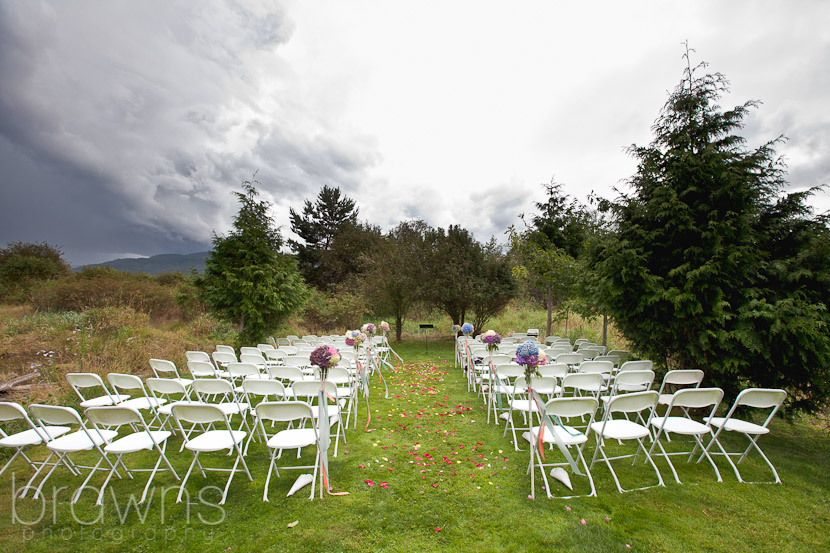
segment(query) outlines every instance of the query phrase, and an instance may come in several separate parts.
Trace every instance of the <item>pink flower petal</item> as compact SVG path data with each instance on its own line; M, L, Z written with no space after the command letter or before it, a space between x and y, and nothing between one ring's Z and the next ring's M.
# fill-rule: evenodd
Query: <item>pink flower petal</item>
M586 525L587 524L585 519L583 519L585 518L581 519L581 523L582 525Z

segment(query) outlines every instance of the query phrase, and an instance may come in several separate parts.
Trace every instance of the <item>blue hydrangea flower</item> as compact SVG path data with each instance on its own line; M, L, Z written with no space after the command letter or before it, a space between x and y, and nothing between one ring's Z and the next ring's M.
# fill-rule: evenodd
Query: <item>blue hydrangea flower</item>
M465 334L470 334L473 332L474 328L472 324L468 323L464 323L461 328L461 331Z
M537 347L533 341L527 341L518 346L517 351L517 357L528 358L526 357L537 356L539 352Z

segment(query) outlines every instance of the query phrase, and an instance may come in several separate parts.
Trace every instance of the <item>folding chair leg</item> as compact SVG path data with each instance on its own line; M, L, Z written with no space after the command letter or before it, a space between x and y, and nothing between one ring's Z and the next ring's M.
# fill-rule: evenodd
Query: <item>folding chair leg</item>
M73 494L71 502L73 504L77 502L81 494L92 477L99 468L101 464L105 460L110 461L102 456L96 464L90 471L86 478L76 492ZM117 465L113 465L110 463L112 468L111 472L116 470Z
M197 463L198 459L198 452L194 453L194 458L189 467L184 477L180 486L179 492L177 496L176 503L180 503L183 492L187 482L194 467ZM204 476L204 472L202 469L202 473Z
M278 469L276 465L276 460L275 455L277 450L271 449L270 462L263 495L263 501L269 502L268 496L268 492L270 480L272 472L275 472L278 478L280 477Z
M63 461L64 458L68 455L64 453L60 454L54 465L41 482L39 486L37 487L35 495L34 494L33 499L38 499L44 484L51 476L57 468Z

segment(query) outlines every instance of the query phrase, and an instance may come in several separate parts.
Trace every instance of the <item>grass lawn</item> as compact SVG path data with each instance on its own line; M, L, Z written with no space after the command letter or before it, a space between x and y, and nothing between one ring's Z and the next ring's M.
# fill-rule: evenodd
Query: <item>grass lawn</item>
M548 501L537 479L537 500L529 501L528 451L515 451L508 438L502 437L503 426L486 425L486 412L453 364L450 340L430 341L427 359L423 341L412 340L397 348L407 364L386 373L391 399L385 400L379 378L372 379L370 432L364 432L366 409L362 401L358 429L350 428L337 458L330 458L331 485L350 494L308 501L308 487L289 498L284 497L297 475L289 471L271 482L268 504L261 501L269 458L263 444L253 443L246 459L255 480L236 475L225 506L216 505L225 476L214 472L205 479L195 473L188 484L190 503L175 505L177 485L171 474L159 474L151 500L138 508L128 505L129 494L140 496L146 476L111 482L103 508L94 506L96 493L87 491L73 509L68 498L81 481L61 470L49 481L48 500L13 499L12 486L19 488L32 471L20 461L0 477L0 551L230 551L371 551L375 552L486 551L544 551L743 552L771 551L830 552L830 442L826 432L805 420L773 422L772 433L760 443L778 469L784 485L740 485L724 460L717 461L725 482L717 484L710 466L675 462L684 484L676 484L664 460L658 461L667 487L619 494L604 464L593 467L599 498ZM645 464L618 470L625 485L647 485L654 474ZM179 438L172 441L167 452L181 476L191 460L189 452L178 453ZM744 463L746 477L766 478L764 467L754 458ZM132 459L131 467L154 462L149 454ZM231 460L221 454L205 458L207 464ZM45 447L34 449L34 455L44 458ZM54 502L52 484L61 488ZM593 455L593 437L586 454ZM283 462L297 462L290 454ZM92 482L100 485L103 473Z

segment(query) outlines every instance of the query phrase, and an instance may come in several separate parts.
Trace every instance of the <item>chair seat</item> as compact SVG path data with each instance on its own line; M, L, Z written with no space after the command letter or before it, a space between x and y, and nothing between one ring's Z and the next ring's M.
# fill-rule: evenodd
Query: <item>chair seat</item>
M270 438L267 442L268 447L274 449L293 449L310 446L316 444L316 436L313 429L310 428L306 429L294 429L282 430Z
M768 434L770 429L747 421L745 421L733 418L730 418L723 430L740 432L745 434L760 435ZM719 428L724 425L725 418L721 417L713 417L710 421L708 416L703 418L712 425Z
M105 406L110 406L114 404L113 399L114 397L116 402L122 402L131 398L131 396L123 394L113 394L112 398L108 396L102 396L83 401L79 404L83 408Z
M90 430L88 434L82 430L66 434L46 444L50 450L60 453L67 453L88 450L101 445L110 441L118 435L117 431L111 430L101 430L100 434L94 430Z
M129 399L120 403L119 405L139 410L148 409L156 409L165 404L167 400L163 398L159 399L147 397L139 397L137 398Z
M557 425L554 430L556 437L558 437L560 442L567 446L574 445L581 445L587 441L587 436L577 429L569 426L559 426ZM542 438L543 443L550 444L557 443L554 435L550 430L550 428L546 428ZM534 441L538 440L539 426L534 426L531 431ZM524 432L523 437L528 441L531 436L531 432Z
M187 450L198 452L206 452L217 451L231 448L242 443L247 435L247 432L243 431L210 430L188 441L185 446Z
M171 380L175 381L179 383L184 387L188 387L192 384L193 380L191 379L177 377L176 378L172 378L168 379Z
M621 440L636 439L642 438L649 435L648 429L640 424L630 421L629 420L612 420L605 422L596 422L591 425L591 428L595 433L600 434L605 438ZM603 433L603 425L605 427Z
M0 446L9 447L20 447L30 445L37 445L43 442L42 430L35 431L34 429L29 429L0 439ZM49 437L54 439L65 434L71 430L71 427L57 426L48 426L45 427Z
M658 404L663 405L669 405L671 402L673 398L674 394L660 394L658 400Z
M104 449L105 453L122 454L152 449L154 446L153 439L156 444L160 444L173 434L169 431L152 431L148 432L144 432L137 432L121 438L107 445Z
M509 405L512 410L517 411L529 412L532 410L536 412L539 411L538 407L533 404L532 400L524 399L514 399L509 402Z
M709 433L709 427L699 422L683 417L654 417L648 422L657 429L662 427L663 431L683 435L701 435Z

